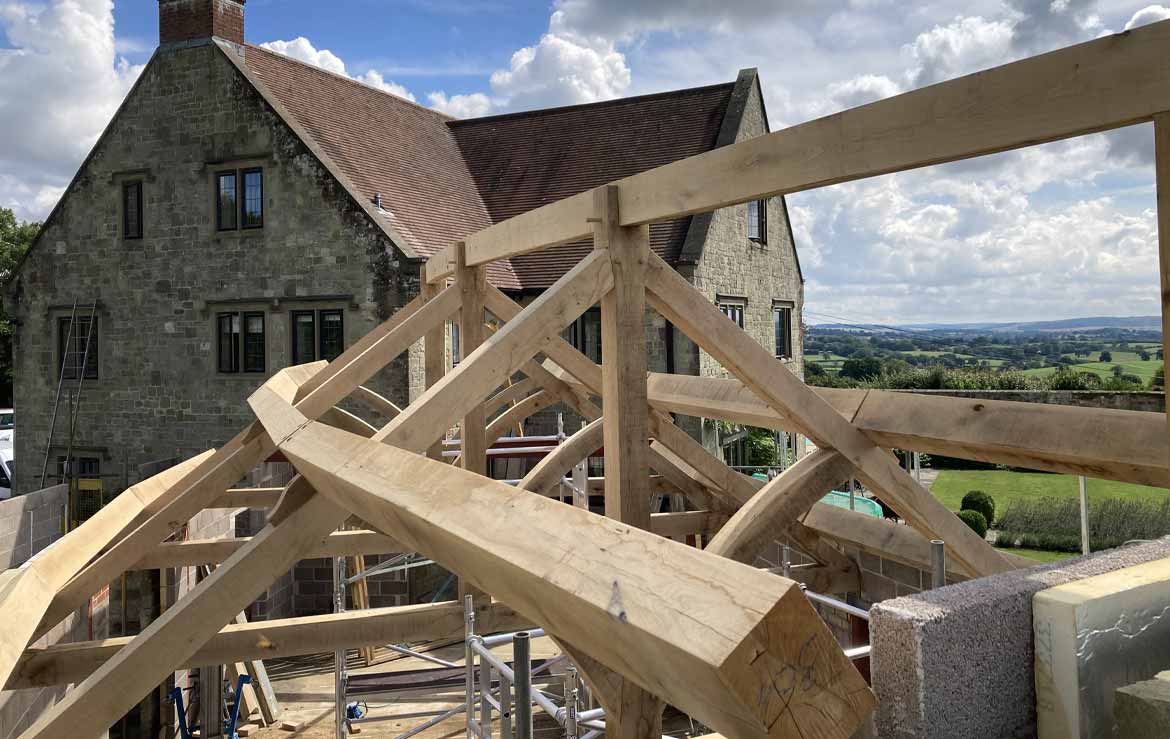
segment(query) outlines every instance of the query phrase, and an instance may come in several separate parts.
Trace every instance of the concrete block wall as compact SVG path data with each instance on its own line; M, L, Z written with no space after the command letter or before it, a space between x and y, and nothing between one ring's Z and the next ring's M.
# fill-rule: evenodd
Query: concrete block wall
M68 492L66 486L57 486L0 502L0 560L7 568L18 567L63 536L63 524ZM25 730L45 711L57 703L67 693L67 685L54 687L0 692L0 739L15 737ZM87 607L71 615L38 641L34 646L43 647L56 644L108 637L107 615L110 591L106 590L93 598Z
M983 578L881 602L871 608L872 678L879 701L876 717L877 735L885 738L948 739L1034 736L1036 728L1032 599L1035 594L1050 587L1170 556L1170 536L1153 542Z

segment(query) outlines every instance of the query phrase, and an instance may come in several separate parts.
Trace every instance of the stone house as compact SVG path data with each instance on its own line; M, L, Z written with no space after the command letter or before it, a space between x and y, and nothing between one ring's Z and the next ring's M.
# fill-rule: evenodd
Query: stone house
M243 400L272 373L291 364L333 357L417 294L421 262L446 244L516 214L631 174L768 131L757 72L744 69L733 82L590 104L459 121L390 94L244 42L243 0L160 0L160 46L59 201L5 293L15 325L15 401L22 423L16 442L18 493L38 489L59 375L67 395L82 381L74 454L84 474L102 477L110 490L136 480L139 465L221 444L251 419ZM779 197L652 226L652 247L758 339L801 372L802 279L784 201ZM491 265L488 279L521 300L549 287L591 247L582 242ZM720 368L659 316L647 316L652 371L716 373ZM421 357L417 348L374 378L373 387L400 405L421 389ZM589 313L567 330L581 348L599 357L597 316ZM61 421L48 454L50 481L66 451ZM92 348L84 362L80 351L88 334ZM74 323L70 319L74 302L83 304Z

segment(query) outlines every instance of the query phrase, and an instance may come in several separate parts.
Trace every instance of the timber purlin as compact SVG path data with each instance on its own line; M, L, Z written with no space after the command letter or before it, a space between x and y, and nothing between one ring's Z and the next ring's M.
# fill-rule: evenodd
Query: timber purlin
M99 734L174 669L204 659L238 660L251 654L224 653L240 640L240 627L226 626L265 586L301 557L391 546L424 553L485 594L478 613L507 613L545 628L578 663L622 739L653 732L664 699L731 739L850 736L874 708L873 694L794 581L745 565L779 532L815 560L815 581L857 585L858 565L827 542L913 565L921 562L924 540L907 526L856 524L814 502L839 477L855 476L883 496L915 530L945 539L951 556L973 577L1020 566L1019 559L997 553L898 467L889 449L896 446L1113 479L1167 486L1167 422L1161 414L1049 408L884 393L813 390L740 330L648 248L648 225L751 200L1155 120L1162 280L1170 274L1170 20L978 73L679 161L517 215L440 249L425 266L425 292L332 362L282 369L248 399L257 420L228 444L146 481L23 567L0 575L0 675L9 686L82 681L22 734L22 739ZM127 567L197 559L223 560L219 567L138 636L116 643L27 650L36 634ZM592 421L517 488L479 475L487 435L484 405L519 372L523 388L491 405L513 402L508 425L539 408L541 393L566 403ZM767 484L736 474L673 425L666 411L801 431L821 450ZM458 631L458 610L446 604L434 610L363 611L326 622L274 622L282 653L343 648L428 630L417 618L435 615L437 630ZM521 308L482 279L491 264L592 235L595 248L533 303ZM729 370L733 380L646 374L641 305L650 304ZM253 537L225 542L161 543L170 532L204 508L246 499L272 507L267 525ZM604 481L609 519L545 496L550 484L597 447L600 431L613 476ZM425 335L428 390L401 410L371 396L362 384ZM503 323L446 375L441 370L443 324L462 309L464 327L478 333L484 307ZM252 463L277 449L300 473L282 491L227 492ZM560 331L597 302L602 302L606 365L598 366L564 341ZM700 510L648 518L643 504L651 485L684 492ZM456 424L463 424L467 469L421 456ZM335 407L351 395L381 408L389 422L377 430ZM670 540L681 528L716 533L705 550ZM374 531L337 533L338 526L355 514ZM1165 289L1162 312L1170 317L1170 289Z

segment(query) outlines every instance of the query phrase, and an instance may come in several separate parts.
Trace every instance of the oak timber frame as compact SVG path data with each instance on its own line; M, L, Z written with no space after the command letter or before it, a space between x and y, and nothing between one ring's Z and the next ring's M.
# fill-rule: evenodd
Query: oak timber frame
M816 500L844 475L860 478L922 535L946 540L951 559L973 577L1019 566L975 536L898 466L888 449L900 447L1166 487L1170 454L1164 415L808 388L646 247L647 224L768 197L1147 122L1155 122L1163 322L1170 333L1170 24L1166 21L949 81L659 167L506 220L444 248L424 265L422 294L332 362L297 366L277 373L248 400L257 420L226 444L137 485L22 567L0 574L0 677L8 688L75 679L80 683L21 736L28 739L101 732L177 667L253 656L231 621L260 591L301 557L393 545L424 552L482 595L482 611L543 626L576 657L622 739L656 735L663 699L731 738L848 736L873 707L873 696L793 582L746 565L768 539L785 535L820 563L824 582L839 585L856 576L855 564L825 541L841 538ZM127 568L194 559L223 563L137 637L108 644L29 650L30 644ZM820 449L765 486L733 472L672 424L671 412L802 432ZM515 488L485 478L483 454L494 433L488 413L508 406L507 428L544 404L563 402L592 423ZM483 279L487 263L592 236L596 250L524 309ZM282 634L284 653L367 644L388 634L422 633L416 612L346 614L345 625L249 624ZM642 319L648 304L731 371L734 380L647 374ZM198 511L250 498L272 506L267 527L253 537L194 550L162 542ZM596 448L599 436L606 447L606 519L541 495L563 472ZM427 390L401 410L361 385L424 336ZM714 536L705 551L671 541L647 508L652 472L695 504L685 521ZM279 449L300 473L283 491L228 491L248 470ZM600 302L605 362L599 367L560 338L565 325ZM444 374L444 323L458 314L468 354ZM335 407L351 395L383 413L389 422L378 430ZM464 447L459 467L439 461L437 443L459 424ZM422 612L440 630L451 627L451 605ZM350 515L360 516L373 531L335 533ZM482 327L485 309L504 324L491 336Z

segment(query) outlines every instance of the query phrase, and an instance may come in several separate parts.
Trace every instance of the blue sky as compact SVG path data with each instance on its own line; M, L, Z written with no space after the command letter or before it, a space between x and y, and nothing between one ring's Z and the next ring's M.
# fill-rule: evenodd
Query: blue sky
M535 3L504 0L248 0L247 39L460 117L599 100L734 79L738 68L758 66L773 130L973 71L1170 17L1170 8L1144 0L676 0L555 0ZM792 195L788 200L806 283L806 320L815 323L832 314L860 322L917 322L1048 319L1081 315L1133 315L1159 312L1151 130L1144 126L1021 151ZM157 3L138 0L0 0L0 120L7 122L0 143L0 204L26 219L45 217L157 44Z

